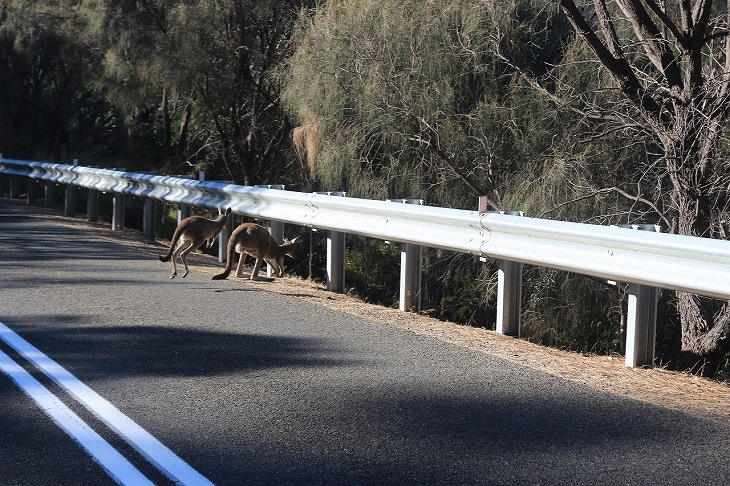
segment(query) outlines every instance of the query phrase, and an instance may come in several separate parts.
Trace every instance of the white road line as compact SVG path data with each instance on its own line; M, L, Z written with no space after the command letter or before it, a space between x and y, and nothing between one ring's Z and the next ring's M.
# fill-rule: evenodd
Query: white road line
M104 439L100 436L76 414L64 404L51 392L6 354L0 350L0 369L20 387L22 391L34 401L38 406L45 413L71 437L79 443L107 472L114 479L120 484L133 486L140 485L154 485L146 477Z
M184 485L213 485L210 481L195 470L168 448L106 400L59 365L6 326L0 321L0 337L4 341L65 390L99 419L116 432L130 445L171 479Z

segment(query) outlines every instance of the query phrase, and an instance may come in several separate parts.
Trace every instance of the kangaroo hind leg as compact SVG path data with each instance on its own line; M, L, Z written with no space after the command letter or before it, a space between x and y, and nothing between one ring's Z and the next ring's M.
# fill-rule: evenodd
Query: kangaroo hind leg
M179 254L181 260L184 266L185 270L184 275L183 273L182 278L184 278L189 274L189 268L187 264L186 258L189 252L193 250L195 246L193 241L190 241L187 245Z
M176 278L177 272L177 268L176 261L186 242L180 239L176 247L172 253L171 259L173 266L173 270L170 279Z
M243 277L243 270L245 262L247 258L247 253L242 251L240 254L237 267L236 266L236 271L235 275L238 279Z
M256 260L253 270L251 273L250 280L260 280L260 278L258 275L260 269L264 260L263 257L258 256Z

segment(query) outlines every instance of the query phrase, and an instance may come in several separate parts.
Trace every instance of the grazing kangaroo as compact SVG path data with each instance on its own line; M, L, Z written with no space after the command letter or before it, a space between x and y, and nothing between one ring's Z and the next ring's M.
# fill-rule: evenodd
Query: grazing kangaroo
M198 248L205 242L208 248L212 246L216 238L228 221L227 219L231 212L231 208L226 209L223 213L219 207L219 215L214 221L197 215L188 217L182 220L178 225L171 241L169 250L165 256L159 255L160 261L165 262L169 261L172 256L173 269L170 279L174 278L177 274L176 260L179 255L184 265L185 271L181 278L185 278L189 272L188 266L186 260L188 253Z
M271 265L277 278L283 276L284 256L293 256L295 248L293 246L297 239L285 240L281 245L277 244L266 228L254 223L243 223L233 232L228 242L227 251L227 263L223 273L213 276L213 280L226 279L229 275L233 266L236 252L241 253L235 275L238 279L243 276L243 265L247 254L253 256L256 260L250 279L259 280L258 273L264 261Z

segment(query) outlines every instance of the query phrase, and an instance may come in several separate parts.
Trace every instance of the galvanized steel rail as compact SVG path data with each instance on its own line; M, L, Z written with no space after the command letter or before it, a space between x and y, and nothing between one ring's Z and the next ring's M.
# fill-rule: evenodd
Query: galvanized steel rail
M730 242L669 234L627 230L622 228L557 221L447 208L390 203L383 201L336 197L315 193L302 193L121 171L59 164L0 159L0 173L161 200L167 202L212 208L232 207L234 213L271 220L381 239L408 243L563 270L616 281L666 288L730 300Z

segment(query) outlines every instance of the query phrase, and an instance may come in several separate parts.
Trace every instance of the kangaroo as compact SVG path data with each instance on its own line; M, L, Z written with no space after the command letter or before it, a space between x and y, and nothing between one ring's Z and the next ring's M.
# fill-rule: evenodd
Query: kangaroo
M236 252L241 253L235 276L241 279L242 275L243 265L247 254L253 256L256 260L250 279L259 281L258 273L264 261L271 265L277 278L283 276L284 256L293 256L295 248L293 246L297 239L285 240L281 245L277 244L266 228L254 223L243 223L233 232L228 242L227 251L227 262L224 272L211 278L215 280L227 278L232 270Z
M181 278L188 276L189 270L186 260L188 253L198 248L205 242L208 248L212 246L216 238L228 221L227 219L231 212L231 208L226 209L223 213L219 207L219 214L214 221L197 215L188 217L182 220L178 225L171 241L169 250L165 256L159 255L160 261L165 262L169 261L172 256L173 269L170 279L175 278L177 271L176 260L179 255L184 265L185 271Z

